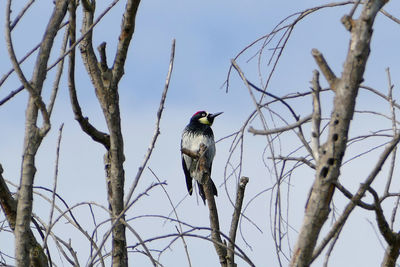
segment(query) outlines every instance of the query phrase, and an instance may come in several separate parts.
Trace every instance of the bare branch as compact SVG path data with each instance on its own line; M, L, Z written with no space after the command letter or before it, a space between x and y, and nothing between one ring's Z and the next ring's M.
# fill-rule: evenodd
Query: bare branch
M236 238L236 234L238 226L239 219L241 214L242 207L244 196L245 189L249 179L248 177L242 177L240 180L236 195L236 200L234 208L234 212L232 216L231 227L230 226L229 236L230 240L229 241L227 255L227 264L229 267L234 265L235 264L234 257L234 246Z
M192 237L206 240L214 243L215 241L209 238L210 237L205 237L200 235L192 234L190 233L196 230L204 230L211 231L213 230L207 227L196 227L189 225L185 224L188 226L192 228L182 233L177 233L162 235L164 236L159 236L145 240L144 239L144 243L146 243L161 239L169 238L170 237L178 236ZM241 258L251 266L254 267L255 265L243 251L241 248L236 245L235 244L235 248L238 252L235 251L234 253ZM229 240L229 237L223 234L224 233L219 233L226 239ZM134 248L140 245L140 243L137 244L133 246L129 246L129 248ZM218 244L225 247L225 244L221 243ZM172 219L170 218L165 218L168 219Z
M3 171L1 164L0 165L0 204L6 217L8 223L11 229L15 230L17 218L17 201L13 198L11 193L2 175ZM42 265L37 266L47 266L47 260L44 251L41 247L37 242L35 237L31 229L32 228L28 228L27 233L27 239L26 241L30 243L35 248L35 252L37 253L33 259L38 261L37 262Z
M389 101L389 100L388 96L387 96L379 91L373 88L366 85L363 85L363 84L359 86L361 87L359 88L364 89L377 95L381 98L387 101ZM398 109L400 109L400 105L394 102L393 105Z
M3 169L1 165L0 166L0 202L1 206L9 224L10 227L13 231L15 228L16 219L17 207L17 203L15 199L12 196L7 185L4 180L3 175L2 177Z
M382 9L381 10L380 12L390 19L398 24L400 24L400 19L397 18L390 14L386 11Z
M320 139L320 135L321 113L320 94L321 88L319 82L319 73L316 69L313 72L312 86L313 108L312 118L311 135L311 146L313 154L313 158L317 161L319 159Z
M95 2L94 1L86 0L82 0L82 4L85 10L89 11L90 12L94 12L95 4Z
M19 66L20 65L36 51L40 47L40 43L39 43L32 49L23 57L18 61ZM14 71L14 68L12 68L5 74L3 76L0 81L0 87L3 84Z
M33 100L41 112L43 117L44 123L43 127L44 133L48 131L50 127L50 123L49 116L46 109L45 105L42 100L40 94L42 83L43 81L40 82L41 78L38 82L40 83L32 86L30 82L26 78L19 64L14 50L13 43L11 37L10 19L11 9L11 0L7 0L6 17L6 39L9 56L12 63L15 71L24 87L28 90ZM42 58L43 62L37 62L37 67L47 63L48 57L50 55L45 53L50 51L44 51L44 56ZM34 75L36 74L35 82L39 77L39 72L43 79L46 74L41 71L36 71ZM53 33L53 39L55 35L54 30L50 33ZM41 46L43 48L44 39ZM44 49L39 49L41 51Z
M20 86L19 88L13 91L12 91L5 97L0 101L0 106L2 105L12 98L24 89L25 89L24 86Z
M209 209L209 215L211 231L211 239L213 240L214 246L220 261L221 267L227 267L227 251L226 247L222 241L220 234L220 230L219 223L218 213L213 192L211 185L211 179L208 179L206 183L203 187L207 202L207 205ZM205 163L205 157L201 157L199 160L201 166L201 162ZM202 153L201 150L200 148L200 153Z
M328 64L323 56L316 48L312 49L312 54L314 58L320 69L323 73L330 86L331 90L336 91L336 83L338 82L338 78L336 76L330 68Z
M177 227L178 234L183 232L182 224L179 218L178 214L174 205L173 204L172 200L169 195L164 185L161 184L161 186L168 199L169 202L172 208L179 226L179 231ZM188 261L188 263L189 267L192 267L192 265L189 253L185 239L183 235L181 237L185 251ZM161 181L153 171L152 169L148 167L148 168L150 171L152 173L159 183L161 183Z
M385 217L381 206L379 197L375 190L370 187L369 186L368 190L372 195L374 199L375 205L375 212L377 224L380 232L388 244L383 261L381 265L383 267L396 267L396 262L399 256L400 242L400 234L392 231Z
M155 131L146 154L144 160L142 164L139 168L135 178L125 200L125 205L129 205L128 204L137 185L144 169L145 168L154 148L155 144L160 133L160 124L162 113L164 109L164 105L166 98L173 69L173 65L175 56L175 39L173 39L172 42L170 61L167 76L164 87L158 111L157 110L157 115Z
M235 57L235 61L246 51L253 47L257 44L262 42L261 48L258 50L257 54L259 54L259 60L258 65L261 66L261 60L260 60L262 52L268 44L272 43L272 42L275 37L279 38L280 35L281 37L275 46L272 48L274 52L270 58L268 65L272 64L272 68L268 75L267 80L264 86L265 90L268 86L271 78L275 71L279 61L284 49L290 38L294 28L297 24L310 15L316 12L326 8L338 7L347 5L355 3L352 1L345 1L343 2L336 2L324 4L316 7L308 8L299 12L297 12L285 18L281 21L278 24L271 32L259 38L248 45ZM233 67L232 64L229 68L226 81L224 83L226 86L226 92L228 91L229 85L229 81L231 73ZM259 71L260 75L261 77L261 71Z
M99 45L98 50L100 54L100 64L102 72L104 72L108 70L107 58L106 53L106 43L104 42Z
M104 114L108 108L104 106L107 101L111 102L111 99L107 99L106 88L103 82L102 77L102 71L100 70L97 58L93 48L93 31L91 26L95 24L93 23L95 10L94 9L95 5L94 3L91 9L87 9L85 4L83 4L84 10L82 24L82 31L88 33L84 35L79 46L84 65L90 78L95 90L96 95L102 107ZM108 98L112 98L111 96Z
M199 159L200 155L199 157L198 151L192 151L188 149L184 148L181 148L181 152L186 155L192 158L193 159Z
M201 180L206 182L202 184L206 199L209 210L209 216L211 232L211 238L213 242L216 252L219 258L220 263L222 267L227 267L227 249L221 239L219 221L218 213L211 182L210 173L206 163L205 151L209 148L201 142L199 151L192 151L185 149L181 152L189 156L193 156L194 159L198 159L198 171L200 174ZM232 261L229 266L233 265L233 258L231 258ZM240 216L240 210L239 213Z
M64 124L62 124L59 129L59 134L56 151L56 157L54 175L54 182L52 192L53 190L51 205L49 220L48 226L49 224L50 226L53 218L54 209L55 205L56 194L58 175L59 157L63 128ZM50 232L50 228L47 228L44 239L43 244L44 244L43 248L45 249L47 246L47 239Z
M263 114L262 113L259 105L252 91L249 83L239 66L233 58L231 61L231 63L238 73L240 77L244 83L247 88L252 99L258 114L263 123L263 124L265 128L266 123L265 123Z
M292 267L307 266L321 252L319 249L314 250L321 230L328 217L330 210L330 205L335 188L333 182L337 180L340 174L340 168L343 157L347 147L348 132L354 112L356 99L358 92L359 86L362 81L366 64L370 53L370 41L373 33L372 28L376 15L386 2L381 0L372 0L365 4L359 18L355 22L355 26L351 31L351 37L347 57L343 67L341 78L337 81L332 72L329 72L327 65L321 64L321 67L330 85L335 91L334 105L328 132L327 141L321 148L325 152L321 156L319 160L311 193L308 201L302 226L299 233L290 265ZM329 240L330 240L337 231L332 231ZM394 144L398 142L398 136L397 134ZM338 226L336 230L342 227Z
M348 17L352 18L357 8L361 2L361 0L357 0L354 4L348 16Z
M98 130L90 123L88 118L83 116L82 112L77 96L75 84L75 48L71 46L76 43L76 7L72 2L69 6L69 11L70 15L69 19L70 23L69 27L70 35L69 35L71 51L69 55L68 76L68 83L70 99L75 118L78 122L82 130L87 134L95 141L101 144L108 150L110 147L110 138L108 134Z
M121 223L125 225L125 220L121 219L125 216L126 211L130 209L132 205L142 197L148 194L150 190L160 185L165 184L165 182L161 183L154 183L149 186L146 190L137 196L137 198L132 201L129 205L125 206L123 210L121 211L119 215L114 218L105 220L108 221L112 220L112 223L110 228L104 236L100 244L96 249L96 251L94 255L92 255L90 259L88 264L89 266L93 265L94 262L98 256L101 257L101 250L104 246L107 240L116 226Z
M56 61L47 68L50 69L51 69L56 65L65 57L79 44L87 37L87 35L91 34L91 33L94 28L110 10L120 1L118 0L114 0L97 18L88 28L87 30L83 32L81 36L77 39L75 43L73 43L70 47L62 56L55 60ZM91 8L88 9L91 10ZM84 2L86 1L81 1Z
M341 184L338 181L334 183L337 189L342 192L344 196L348 198L349 200L353 200L354 199L354 195ZM361 207L367 210L374 210L375 206L364 202L360 200L356 203L356 204Z
M78 267L80 266L79 263L76 251L72 248L71 244L66 242L57 236L53 234L52 235L56 242L55 242L57 246L69 263L74 266ZM64 251L59 243L60 243L65 247L66 247L68 251L69 251L73 258L73 260L68 257Z
M393 87L389 68L386 69L387 74L388 84L388 95L390 107L392 123L392 130L394 134L397 132L396 114L394 105L393 94ZM392 155L390 169L389 169L387 182L385 188L385 194L389 193L389 190L393 176L396 159L397 146L393 151Z
M384 150L381 154L373 169L369 175L364 182L360 186L357 192L353 197L344 210L342 214L337 220L329 232L326 236L321 242L319 246L315 248L312 258L312 261L319 255L328 243L336 233L344 224L347 219L357 204L361 199L369 188L371 184L374 180L380 171L388 156L392 153L394 148L396 147L400 140L400 134L396 134L392 141L386 146Z
M297 161L305 164L311 168L313 169L317 169L316 168L315 164L314 164L306 158L304 157L291 157L277 156L273 158L270 159L274 159L288 161Z
M16 17L14 20L10 25L10 30L12 31L15 26L16 26L20 19L24 16L25 12L29 9L35 0L30 0L24 7Z
M140 236L129 224L124 221L125 226L134 234L139 241L141 246L143 247L146 252L146 255L150 260L154 267L157 267L158 265L156 261L152 256L150 251L147 246L143 241L143 240Z
M55 80L53 84L53 89L50 98L49 103L47 109L49 116L51 116L53 108L56 98L58 91L62 73L63 72L64 64L64 60L62 60L58 65L58 67ZM62 55L65 51L67 46L69 33L69 27L67 27L65 31L63 43L61 51Z
M341 228L335 233L335 237L334 235L333 240L328 248L328 250L325 257L324 262L324 263L323 267L328 267L328 264L331 253L332 252L334 247L336 243L339 238L342 228Z
M112 68L113 78L112 84L117 84L121 78L124 73L124 66L127 55L129 45L133 35L135 27L135 21L138 8L140 0L128 0L126 5L122 23L121 28L117 50L117 55L116 53L114 64Z
M370 187L367 190L371 193L374 199L374 204L375 204L374 208L378 227L382 235L388 244L392 244L396 242L397 236L397 234L391 230L389 225L385 217L381 206L379 197L375 190Z
M25 89L24 84L17 89L12 91L5 97L1 100L0 101L0 106L2 105L19 93ZM41 44L41 41L40 43L36 45L36 46L26 53L26 55L19 60L18 63L20 65L28 58L37 50L38 50ZM0 81L0 86L3 84L14 71L14 67L5 74L3 76ZM60 58L60 60L56 61L58 62L47 69L48 70L52 69L55 66L67 55L64 52L64 56ZM68 23L67 21L60 26L60 29L67 25Z
M286 131L291 130L298 127L303 124L311 120L312 116L313 115L309 115L305 117L301 119L300 119L295 123L285 126L285 127L268 130L257 130L252 127L251 126L248 130L249 132L254 134L255 135L268 135L285 132Z
M21 69L16 58L11 37L10 22L11 0L8 0L6 12L6 36L9 55L15 70L21 82L30 94L28 105L26 110L25 129L25 139L23 151L23 157L17 207L16 224L14 232L15 234L15 248L16 262L18 266L26 266L31 265L37 260L42 267L47 265L47 259L41 257L41 248L37 243L35 239L29 239L30 235L30 228L32 209L32 202L33 184L36 170L35 165L35 159L37 151L44 137L50 129L50 118L44 103L41 98L42 87L47 73L47 65L51 50L53 46L55 37L64 18L68 7L68 0L61 0L56 2L53 11L46 28L40 47L34 68L31 84L29 83ZM38 128L37 124L38 120L38 111L40 111L43 119L42 127Z

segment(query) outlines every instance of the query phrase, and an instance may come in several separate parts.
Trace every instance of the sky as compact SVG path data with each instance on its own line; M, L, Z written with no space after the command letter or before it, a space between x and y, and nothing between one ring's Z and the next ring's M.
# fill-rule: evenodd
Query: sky
M181 132L193 114L199 110L225 113L216 119L213 128L216 140L227 136L238 130L253 111L254 105L246 87L235 72L231 73L228 93L224 86L228 73L231 59L256 39L269 33L286 17L304 9L324 4L326 1L210 1L168 1L155 0L141 2L137 16L135 33L129 50L124 76L119 85L125 152L126 191L128 191L146 152L154 131L156 115L168 68L172 40L176 39L174 68L160 128L161 133L148 165L161 181L167 181L165 188L175 205L183 199L177 210L180 219L193 226L209 227L208 210L195 196L188 197L179 152ZM233 210L228 195L232 198L236 190L235 182L241 174L249 177L244 203L247 220L242 219L237 239L239 245L257 266L278 266L272 235L272 222L275 176L268 170L271 166L266 138L245 134L243 166L239 174L237 170L224 187L224 172L232 173L232 166L227 163L233 138L227 138L217 143L217 153L213 166L213 178L219 190L217 201L222 232L228 233ZM74 120L69 101L65 72L52 117L52 127L38 152L35 186L53 187L57 138L60 125L64 124L60 155L57 191L70 206L85 202L95 202L107 207L103 160L104 149L84 134ZM325 9L307 17L296 25L268 87L269 92L280 96L309 90L313 70L317 68L311 55L311 48L317 48L322 52L335 73L339 76L346 54L349 36L339 19L350 11L350 5ZM385 252L374 230L374 215L358 209L351 216L331 256L330 266L378 266ZM387 93L386 68L391 68L392 84L399 85L399 26L380 14L376 19L370 57L365 75L365 84ZM0 132L0 162L4 170L3 176L14 184L19 183L27 92L22 92L0 108L0 121L3 126ZM176 233L175 223L154 217L142 217L142 215L156 215L170 216L172 209L161 187L156 187L140 199L129 212L130 225L145 239L164 234ZM297 231L301 226L307 194L313 180L313 170L299 167L282 186L283 193L291 192L282 199L283 206L290 204L288 214L290 228L282 246L286 253L294 246ZM50 11L47 1L37 1L13 31L16 52L19 58L40 41ZM77 89L83 112L98 129L105 131L106 127L92 86L78 56ZM113 62L124 3L122 0L101 21L94 33L94 46L106 40L108 61ZM273 49L264 49L260 75L257 70L259 44L236 59L248 79L259 85L261 76L264 82L272 66L267 64ZM377 154L364 157L342 167L343 183L354 192L369 172L377 158ZM192 266L218 266L218 260L211 242L192 238L187 239ZM56 233L72 242L82 265L87 263L89 243L71 226L62 219L55 227ZM358 134L391 127L390 121L361 114L356 114L351 134ZM164 266L188 266L181 240L177 240L159 259ZM387 112L388 107L368 93L360 92L357 109L370 109ZM82 226L92 232L94 223L87 205L81 205L73 211ZM34 196L34 211L47 223L49 216L49 204L39 195ZM292 133L281 137L277 150L283 153L293 150L299 143ZM0 235L0 251L13 255L13 235L3 231ZM5 40L0 38L0 74L6 73L11 67L7 55ZM0 99L21 85L14 74L0 87ZM146 168L134 197L158 180ZM291 102L297 113L305 116L311 113L310 98ZM150 261L139 253L130 253L130 264L138 266L151 266ZM329 117L333 94L327 92L322 101L323 116ZM49 73L44 88L44 99L48 100L54 77L54 70ZM338 192L333 201L339 215L347 201ZM396 17L400 17L398 2L392 1L384 8ZM35 60L34 56L23 63L23 69L30 78ZM107 219L107 214L99 207L93 208L97 223ZM345 154L350 158L367 148L357 144ZM282 106L273 105L277 112L290 122L294 121ZM170 239L149 244L150 248L161 249L169 244ZM111 1L98 1L96 15L100 14ZM13 1L13 16L17 15L24 2ZM240 156L237 148L232 157L233 165L237 164ZM138 241L128 232L129 245L134 245ZM50 62L58 58L59 50L54 49ZM100 228L99 240L107 229L107 223ZM322 237L335 218L331 218L323 230ZM49 194L37 188L38 193L50 198ZM249 125L260 126L259 120L255 119ZM5 23L4 11L1 11L0 20ZM324 89L327 85L321 74L321 83ZM61 33L56 43L58 49L62 38ZM322 266L323 256L314 265ZM56 249L52 259L59 261ZM5 10L5 2L1 1L0 10ZM247 265L238 259L238 267ZM287 265L287 260L282 256L283 266ZM282 125L282 121L274 120L277 126ZM388 204L387 215L392 210ZM377 144L372 141L367 147Z

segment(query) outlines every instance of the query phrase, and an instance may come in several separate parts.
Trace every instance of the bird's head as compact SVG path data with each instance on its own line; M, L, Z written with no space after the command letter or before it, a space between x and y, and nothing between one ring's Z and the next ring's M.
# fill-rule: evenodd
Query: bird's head
M219 112L212 114L205 111L198 111L192 116L191 121L192 122L198 122L202 124L210 126L213 124L214 118L223 113L224 112Z

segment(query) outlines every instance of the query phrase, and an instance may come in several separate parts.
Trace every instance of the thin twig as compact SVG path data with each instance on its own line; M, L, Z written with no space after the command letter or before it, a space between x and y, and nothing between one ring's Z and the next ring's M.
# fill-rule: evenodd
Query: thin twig
M28 58L38 49L39 49L41 43L39 43L33 48L23 57L18 61L18 65L19 63L20 65ZM3 75L2 79L0 81L0 87L3 84L14 71L14 68L11 68L7 73Z
M330 256L336 243L339 238L340 233L343 228L340 228L336 233L334 237L333 236L333 240L330 245L327 252L326 253L323 265L323 267L328 267L328 264Z
M313 157L316 162L316 164L318 164L320 144L320 135L321 113L320 94L321 88L319 82L319 72L316 70L313 71L312 88L313 110L312 116L311 135L311 146L313 154Z
M11 91L8 95L1 100L0 101L0 106L7 102L9 100L16 95L25 89L23 85L21 86L15 90ZM27 51L26 55L19 60L18 63L20 65L36 51L40 47L41 43L41 42L34 47L28 52ZM12 68L5 74L3 76L0 81L0 86L7 80L10 75L14 72L14 68ZM68 23L67 21L60 26L60 30L61 29L65 26L69 24ZM49 71L51 68L46 69Z
M164 185L161 184L161 187L166 195L175 215L176 219L178 223L179 227L178 233L182 233L183 231L181 220L179 219L178 214L174 205L173 204L172 200L167 191ZM181 237L185 251L188 262L189 267L191 267L192 266L188 249L186 242L183 235ZM149 166L148 168L153 175L157 180L160 184L161 182L161 181Z
M211 238L213 241L215 249L220 261L221 267L227 267L227 249L223 242L222 244L221 233L219 223L219 219L217 207L215 201L213 190L211 184L212 182L210 176L211 175L208 170L206 162L206 158L204 155L207 148L205 145L201 144L200 149L198 153L199 157L199 171L204 175L208 176L206 184L203 184L203 187L209 210L209 214L210 226L212 230L211 233Z
M146 166L149 159L155 146L155 144L160 133L160 124L162 113L164 109L164 105L166 98L169 86L172 73L175 54L175 44L176 42L174 38L172 41L170 60L167 76L164 87L159 107L157 114L156 125L154 133L148 149L143 162L139 168L135 178L127 195L125 202L126 207L129 203L133 193L138 183L143 171Z
M24 88L24 86L21 86L17 89L12 91L5 97L0 101L0 106L7 102L8 101L23 90Z
M47 109L49 116L51 116L53 108L58 91L62 73L63 73L64 63L64 58L58 65L56 76L56 77L53 84L53 88ZM61 50L61 53L64 53L66 49L68 42L69 31L69 27L68 26L65 30L63 42Z
M19 21L24 15L25 13L31 6L35 0L30 0L19 13L14 20L10 25L10 30L12 31Z
M60 128L59 129L59 135L56 150L56 157L54 173L54 180L53 187L52 191L53 191L52 197L51 206L48 225L51 225L53 217L56 196L57 182L58 176L59 158L62 135L62 133L64 124L61 124ZM50 228L47 228L46 231L43 243L44 250L47 246L47 239L50 232Z
M120 0L114 0L97 18L83 34L74 42L64 54L56 59L48 68L48 69L52 69L55 66L65 57L79 44L80 44L85 37L92 32L93 29L102 19L119 1Z
M148 195L148 192L154 188L162 184L165 184L165 182L161 183L154 183L149 186L146 190L137 196L134 200L130 202L130 204L124 207L124 208L119 215L114 218L110 228L107 232L103 237L103 239L97 249L95 254L91 256L88 264L89 266L93 265L94 262L96 258L101 256L101 251L116 225L119 223L124 223L123 219L122 221L121 219L134 203L139 200L142 196L144 196ZM110 221L112 219L107 219L106 222Z
M361 199L365 193L380 171L387 158L396 146L400 140L400 134L398 132L393 140L388 144L376 163L374 168L364 182L360 186L357 192L352 199L347 205L344 210L342 214L335 223L329 232L321 242L315 249L313 253L312 260L310 261L314 261L333 237L334 237L337 231L342 227L353 210L357 204Z
M312 54L314 58L320 69L323 73L330 86L331 90L336 91L336 84L338 80L338 79L329 66L322 54L316 49L312 49Z
M123 220L124 225L134 234L139 241L141 246L143 247L146 252L146 256L149 258L152 263L154 267L158 267L156 266L158 265L156 261L152 256L150 252L150 251L147 246L143 241L143 240L140 236L129 224L124 221Z
M11 36L10 20L11 8L11 0L8 0L6 10L6 39L9 56L12 63L15 71L24 87L28 90L31 96L40 110L42 114L43 120L43 125L44 129L43 133L45 133L49 130L50 126L50 119L46 107L37 91L37 88L33 88L26 78L19 64L14 50L13 43Z
M304 157L295 157L281 156L277 156L272 159L278 160L293 161L297 161L305 164L311 168L314 169L316 169L316 165L314 164L306 158Z
M264 130L257 130L252 127L249 128L248 131L253 134L256 135L269 135L273 134L280 133L294 129L307 122L311 120L312 116L313 115L309 115L305 117L301 119L300 119L295 123L288 125L284 127L274 129Z
M370 192L373 197L375 205L375 213L377 222L378 230L379 228L381 234L386 241L390 246L394 244L395 243L400 241L398 238L399 234L396 233L392 231L384 215L378 194L377 193L373 188L369 187L368 186L368 191Z
M394 103L393 96L393 90L394 86L392 84L390 72L389 68L386 69L386 70L388 82L388 96L390 107L392 126L392 130L394 135L397 131L396 114L395 109L393 103ZM391 158L390 168L388 173L388 177L384 192L385 192L385 194L389 193L389 190L393 176L396 158L397 147L396 147L393 152Z
M187 226L192 227L192 229L191 229L179 234L179 233L168 234L161 236L159 236L145 240L144 239L144 243L152 242L153 241L177 236L178 235L183 235L189 237L193 237L199 239L203 239L214 243L216 242L208 237L205 237L200 235L192 234L190 233L196 230L206 230L210 231L213 230L207 227L194 227L189 225ZM234 253L241 258L247 263L251 266L254 267L255 265L250 259L244 252L242 249L235 244L235 248L238 252L235 251ZM132 246L128 246L128 248L133 249L141 244L139 243L137 244ZM220 234L229 241L229 237L225 235L221 232ZM218 243L218 245L222 246L226 245L222 243Z
M202 184L205 195L205 199L207 200L207 204L209 211L210 228L212 229L211 234L211 238L214 244L215 250L219 258L220 263L222 267L226 267L228 263L227 256L227 250L226 245L220 245L224 243L222 243L218 212L216 204L212 187L212 181L210 177L211 174L208 167L206 162L205 151L207 151L208 147L202 143L201 143L198 151L192 151L189 153L185 153L189 150L186 149L181 152L187 156L194 155L193 159L194 158L198 159L197 171L200 173L199 177L206 182Z
M228 266L230 266L234 265L234 247L238 225L239 220L241 213L244 196L245 189L249 179L248 177L242 177L240 180L238 188L236 195L236 201L234 209L234 212L232 216L231 225L230 229L229 234L230 241L228 245L229 250L227 252L227 256Z
M76 89L75 76L75 48L71 46L76 43L76 6L72 1L69 6L69 19L70 23L69 26L69 33L70 47L68 71L68 85L71 105L73 110L75 119L79 124L82 130L88 135L95 141L101 144L109 151L110 145L110 138L108 134L98 130L89 122L89 118L83 116L82 110L78 100Z
M386 11L383 9L381 9L380 12L390 19L398 24L400 24L400 19L397 18L390 14Z

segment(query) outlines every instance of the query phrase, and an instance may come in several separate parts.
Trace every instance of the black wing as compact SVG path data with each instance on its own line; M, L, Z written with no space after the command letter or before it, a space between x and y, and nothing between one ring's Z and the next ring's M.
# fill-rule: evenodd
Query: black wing
M207 186L205 185L203 185L197 182L199 190L199 195L200 195L202 199L204 204L206 204L206 197L203 186ZM217 188L216 187L213 181L210 176L209 180L210 178L209 182L211 183L211 187L213 195L218 196ZM212 164L211 162L209 173L211 174Z
M204 204L206 204L206 198L204 190L203 185L197 182L199 191L199 195L200 195L202 199ZM204 186L206 186L205 184Z
M182 157L182 165L184 172L186 180L187 189L189 193L189 195L191 195L193 191L192 184L192 176L191 178L190 173L188 169L187 168L184 158L183 154Z
M208 185L203 185L197 182L199 190L199 193L202 199L204 204L206 204L206 196L204 191L204 187L202 186L206 186ZM218 196L218 193L215 185L212 179L210 178L211 187L213 195Z
M218 192L216 187L212 179L211 178L210 176L211 183L213 194L213 195L218 196ZM211 175L212 171L211 173L212 167L212 162L210 166L210 172L209 172Z

